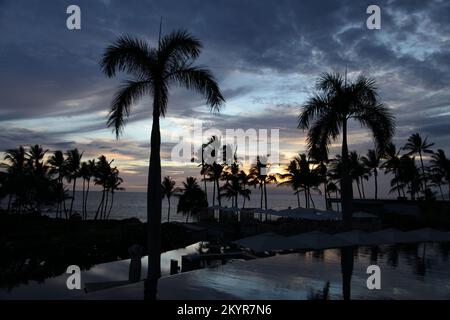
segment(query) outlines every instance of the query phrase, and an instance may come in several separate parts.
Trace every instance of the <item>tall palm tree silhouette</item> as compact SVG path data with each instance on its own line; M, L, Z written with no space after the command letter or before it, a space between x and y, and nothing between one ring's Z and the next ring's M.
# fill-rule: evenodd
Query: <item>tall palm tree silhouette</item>
M69 183L73 182L72 189L72 197L68 217L72 216L73 207L74 203L76 186L77 178L79 177L80 173L82 153L80 153L78 149L75 149L66 151L66 162L64 166L66 172L65 176Z
M307 138L308 148L326 149L332 140L336 140L342 133L342 157L341 198L344 219L347 223L351 221L352 211L352 201L353 197L352 184L349 174L348 127L349 120L355 120L372 131L377 148L381 148L386 144L390 142L395 130L395 123L394 118L386 107L379 102L375 80L360 75L354 82L350 82L339 74L324 73L317 82L317 88L319 92L312 97L304 104L303 109L299 117L298 128L303 129L309 129Z
M397 191L399 199L401 196L401 190L404 198L405 196L404 191L400 185L396 181L398 182L398 178L400 167L400 151L398 151L394 143L387 144L383 153L383 157L386 161L380 166L385 170L385 174L393 173L394 177L392 181L391 186L393 188Z
M422 138L419 133L415 133L410 136L405 146L404 145L404 150L410 151L406 155L411 155L418 154L420 159L421 165L423 184L423 191L427 190L427 179L425 171L425 168L423 160L423 154L426 153L431 154L434 152L430 149L435 143L428 143L427 138L423 139Z
M216 81L208 69L192 65L194 60L199 56L202 47L201 42L184 31L179 31L160 38L157 48L153 48L145 41L127 36L118 38L111 46L106 49L101 62L101 68L107 77L114 77L117 71L125 72L133 76L132 80L126 81L116 94L112 103L108 122L108 126L114 128L118 138L130 113L131 106L144 95L149 94L153 100L153 115L147 198L148 246L149 262L147 279L145 283L145 298L156 299L157 283L160 276L161 220L161 170L160 147L161 143L160 126L160 117L166 115L170 85L180 85L188 89L194 90L206 97L207 104L215 111L219 111L224 99Z
M65 171L64 167L65 165L65 160L63 152L59 150L53 152L53 155L48 159L48 163L50 166L50 173L56 176L58 197L56 213L56 217L62 217L63 204L64 198L64 186L63 182Z

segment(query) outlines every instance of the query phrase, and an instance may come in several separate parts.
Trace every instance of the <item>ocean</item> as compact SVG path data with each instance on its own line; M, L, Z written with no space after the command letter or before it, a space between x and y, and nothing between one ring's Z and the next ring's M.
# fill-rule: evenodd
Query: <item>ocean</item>
M146 192L139 192L119 191L115 193L114 205L111 214L110 219L124 219L134 217L139 219L144 222L146 221ZM297 208L297 198L290 188L284 186L278 187L271 185L267 187L268 199L268 209L285 209L289 207ZM102 193L97 191L90 191L88 201L87 209L89 218L93 218L101 199ZM260 208L260 193L258 188L251 188L251 199L246 201L245 208ZM170 221L179 221L186 222L186 216L176 213L178 198L174 196L171 200L171 206ZM82 191L76 191L73 211L81 214L82 206ZM324 195L312 194L313 200L317 209L325 209ZM162 206L162 222L167 221L168 206L167 199L163 199ZM54 217L54 208L48 208L42 213ZM210 205L212 205L212 186L208 188L208 200ZM222 200L222 206L232 207L231 202L224 198ZM4 199L0 203L1 208L6 208L8 200ZM300 195L301 206L305 206L305 200L303 194ZM239 207L242 207L243 198L239 197ZM70 200L67 200L66 207L70 207ZM217 198L215 203L217 206Z

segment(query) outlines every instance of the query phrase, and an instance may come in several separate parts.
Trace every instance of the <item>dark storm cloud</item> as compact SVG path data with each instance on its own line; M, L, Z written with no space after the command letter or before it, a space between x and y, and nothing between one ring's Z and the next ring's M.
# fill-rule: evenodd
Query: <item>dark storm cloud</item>
M248 1L227 0L205 1L117 1L111 0L85 1L14 1L2 0L0 4L0 30L0 122L36 119L36 128L42 117L86 115L94 117L91 122L80 124L57 134L31 128L14 128L2 134L0 140L2 149L21 143L40 140L70 145L65 136L79 132L94 132L104 128L106 117L95 114L107 110L119 80L105 78L99 70L98 62L105 47L119 35L125 33L147 38L154 45L158 33L159 19L163 15L163 32L181 28L188 30L203 41L204 50L199 62L211 68L220 83L233 78L236 71L252 75L271 74L281 76L295 74L304 75L308 83L292 83L279 90L273 89L273 98L260 96L258 85L252 81L221 86L229 103L243 97L262 106L251 105L255 110L253 116L226 115L217 117L196 108L204 103L200 96L177 89L172 91L170 103L170 117L193 117L212 121L220 128L282 128L286 137L304 137L303 133L296 130L296 114L302 101L291 108L270 109L285 98L279 92L307 93L319 73L326 71L343 71L347 65L352 73L363 72L376 77L384 103L395 105L400 134L412 130L449 136L444 124L445 117L436 116L449 111L450 71L449 30L450 3L446 1L393 0L377 1L382 10L382 31L369 31L365 28L366 10L371 1ZM65 8L74 2L82 7L82 31L69 32L65 27ZM134 108L130 123L150 116L148 98ZM416 112L425 108L430 112L417 121Z

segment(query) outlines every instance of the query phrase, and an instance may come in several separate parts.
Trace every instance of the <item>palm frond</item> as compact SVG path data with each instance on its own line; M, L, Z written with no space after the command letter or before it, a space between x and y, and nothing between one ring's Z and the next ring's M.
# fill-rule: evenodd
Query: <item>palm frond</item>
M126 120L129 116L131 106L148 91L150 86L151 82L147 81L139 81L127 80L124 84L115 95L112 104L107 123L108 128L113 126L117 139L120 135Z

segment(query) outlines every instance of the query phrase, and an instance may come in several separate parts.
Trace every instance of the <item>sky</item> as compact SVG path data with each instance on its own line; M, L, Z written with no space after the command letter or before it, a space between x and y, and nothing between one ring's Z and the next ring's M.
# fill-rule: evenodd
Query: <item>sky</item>
M305 132L296 128L302 104L315 93L315 82L322 72L345 72L346 67L350 80L362 74L376 79L381 100L396 117L397 129L394 141L400 147L412 133L418 132L450 154L450 2L413 0L369 1L271 1L213 0L156 1L74 0L68 1L0 0L0 152L22 145L41 144L50 150L78 148L87 160L105 154L121 170L126 190L145 190L151 125L151 100L145 97L134 106L123 135L118 141L105 124L113 95L127 75L120 74L114 79L105 78L99 67L99 61L106 47L121 35L132 35L148 41L151 46L156 46L161 16L163 19L163 35L175 30L186 30L203 42L203 49L197 63L209 68L217 79L227 103L219 114L212 114L200 95L175 87L171 88L167 115L161 122L163 175L169 175L179 180L188 175L198 175L198 168L189 162L171 161L171 149L192 125L194 120L202 121L205 129L279 129L280 163L285 165L294 155L305 151ZM370 132L353 123L350 132L350 149L365 153L374 146ZM68 30L66 26L66 8L74 3L81 8L81 30ZM367 7L376 3L381 9L381 30L371 30L366 27ZM331 155L339 153L339 140L331 148Z

